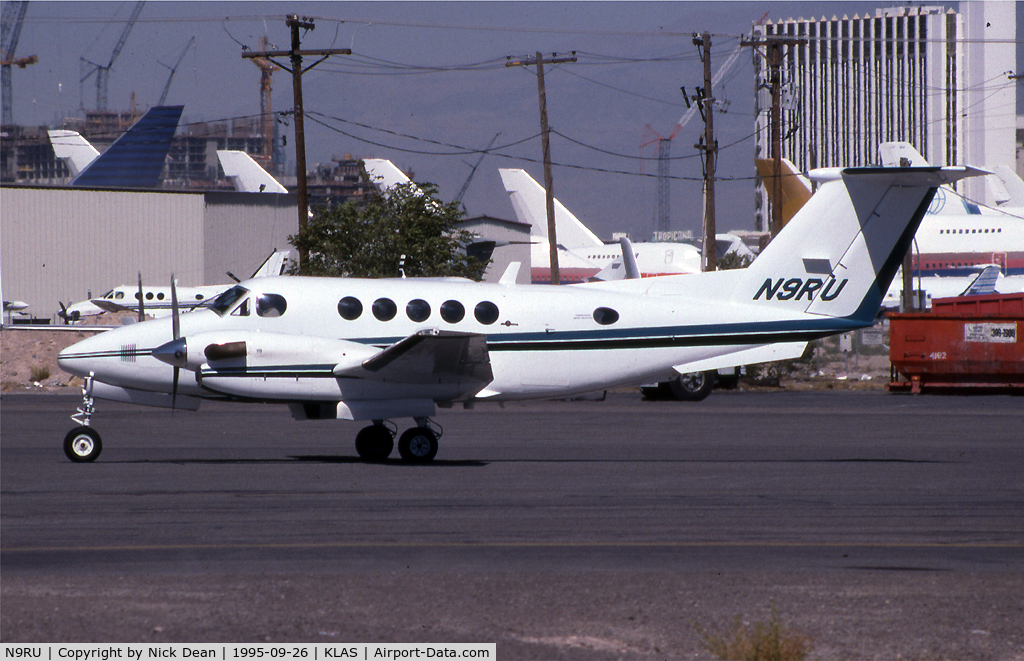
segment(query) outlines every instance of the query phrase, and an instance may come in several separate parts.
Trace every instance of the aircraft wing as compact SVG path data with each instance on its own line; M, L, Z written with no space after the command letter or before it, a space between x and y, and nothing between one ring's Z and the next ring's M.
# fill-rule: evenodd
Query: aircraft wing
M108 299L99 298L97 299L91 299L90 303L104 311L114 313L119 312L130 311L130 308L118 304Z
M367 378L396 383L425 384L463 384L466 394L477 392L493 380L485 336L478 334L434 330L421 331L403 339L357 365L339 364L334 369L334 375L362 378Z

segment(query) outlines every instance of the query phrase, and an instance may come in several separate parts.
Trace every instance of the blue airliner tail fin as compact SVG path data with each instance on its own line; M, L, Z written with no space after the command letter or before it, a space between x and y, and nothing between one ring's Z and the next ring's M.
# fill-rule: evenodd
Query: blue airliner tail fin
M72 181L71 186L94 187L138 188L153 189L160 187L160 176L184 106L158 106L152 108L105 151L101 154Z

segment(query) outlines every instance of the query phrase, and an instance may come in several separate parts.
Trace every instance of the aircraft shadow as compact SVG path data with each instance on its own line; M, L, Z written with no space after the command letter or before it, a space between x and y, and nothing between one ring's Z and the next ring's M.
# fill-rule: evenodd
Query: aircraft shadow
M406 462L398 458L392 458L379 462L369 462L358 457L335 455L297 455L284 458L275 458L253 459L241 458L229 459L177 458L112 461L100 462L110 464L184 464L203 465L286 464L298 462L330 464L367 464L400 467L433 467L437 468L454 467L486 467L491 462L476 460L436 460L423 464L415 464Z

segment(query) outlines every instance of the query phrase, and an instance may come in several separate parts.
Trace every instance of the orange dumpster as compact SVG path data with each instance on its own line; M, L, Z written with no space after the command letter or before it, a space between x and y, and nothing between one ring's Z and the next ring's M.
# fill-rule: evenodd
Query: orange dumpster
M1024 345L1019 334L1024 327L1024 293L1007 295L997 294L939 299L934 300L930 311L886 314L890 325L890 361L892 366L889 390L919 392L930 389L1024 389Z

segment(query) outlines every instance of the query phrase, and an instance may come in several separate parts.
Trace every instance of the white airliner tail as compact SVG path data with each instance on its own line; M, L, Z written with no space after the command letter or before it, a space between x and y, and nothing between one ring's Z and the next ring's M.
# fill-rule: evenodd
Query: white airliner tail
M888 288L910 245L937 187L964 178L988 173L969 167L912 167L908 168L833 168L813 171L810 176L820 184L817 192L746 270L733 292L733 301L767 306L788 316L802 313L845 319L858 323L871 323Z
M66 130L49 130L48 134L56 157L64 159L68 166L72 177L76 176L95 160L101 154L89 142L76 131Z
M499 169L503 183L509 195L518 220L531 225L531 236L547 239L548 235L546 203L546 190L522 169ZM604 243L580 221L563 205L555 198L554 203L556 234L558 244L568 249L591 247L603 247Z
M371 180L381 191L385 191L397 185L412 183L410 179L396 166L391 161L384 159L363 159L364 166Z
M232 150L218 150L217 155L226 177L232 180L237 190L245 192L288 193L287 189L245 152Z

